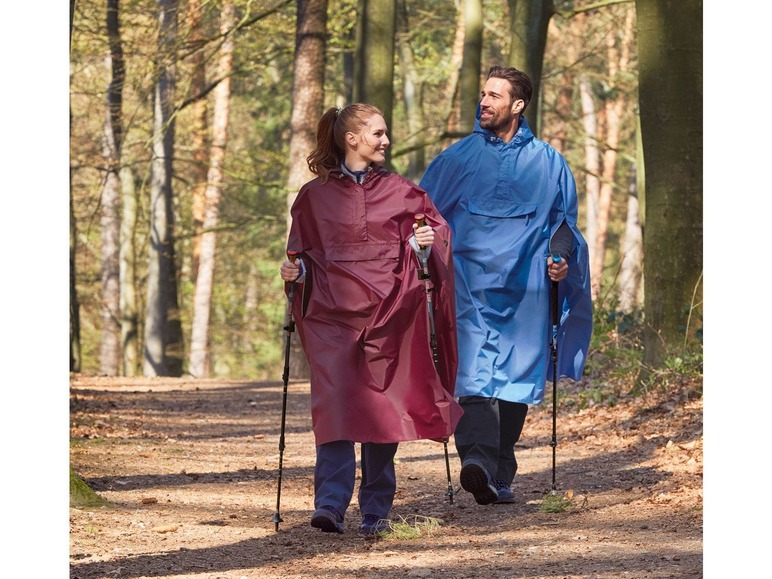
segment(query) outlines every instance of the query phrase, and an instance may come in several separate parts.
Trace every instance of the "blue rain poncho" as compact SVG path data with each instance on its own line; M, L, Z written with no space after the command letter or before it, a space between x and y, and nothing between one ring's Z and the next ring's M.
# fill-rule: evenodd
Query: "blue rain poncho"
M574 178L564 158L551 146L535 138L524 117L513 139L507 143L479 125L479 111L474 133L447 148L431 162L420 183L451 227L455 274L458 344L458 370L454 396L480 396L530 404L542 403L546 380L553 378L550 351L552 324L549 307L550 281L546 272L550 239L564 220L570 226L574 239L567 278L559 283L558 375L578 380L583 372L592 330L592 308L587 244L577 227L577 198Z

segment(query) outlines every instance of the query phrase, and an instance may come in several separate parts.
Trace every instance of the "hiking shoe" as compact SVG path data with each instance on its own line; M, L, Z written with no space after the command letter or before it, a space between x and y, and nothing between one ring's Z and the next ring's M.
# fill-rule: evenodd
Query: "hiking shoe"
M505 482L501 480L496 480L494 484L497 490L498 495L498 499L493 504L510 504L516 502L515 497L511 490L509 485Z
M363 515L361 524L359 528L359 533L365 535L378 535L383 532L388 530L390 526L389 520L372 514Z
M498 500L499 495L490 475L480 462L473 459L467 459L462 465L460 473L460 482L463 489L473 494L475 501L479 504L484 505L491 504Z
M323 506L314 511L310 523L312 527L318 528L325 532L329 532L344 533L345 528L343 522L343 518L335 508L331 506Z

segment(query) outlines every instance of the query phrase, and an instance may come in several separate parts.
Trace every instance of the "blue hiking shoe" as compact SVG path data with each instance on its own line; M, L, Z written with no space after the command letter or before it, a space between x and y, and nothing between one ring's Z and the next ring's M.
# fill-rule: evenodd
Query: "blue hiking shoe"
M498 500L499 495L490 475L480 462L474 459L468 459L463 462L460 474L460 482L463 489L473 494L476 502L482 505L492 504Z
M500 480L496 480L494 484L497 490L498 498L493 504L511 504L516 502L515 497L511 490L509 485L504 481Z
M375 536L385 531L389 530L390 526L389 520L372 514L363 515L361 524L359 528L359 533L365 535Z

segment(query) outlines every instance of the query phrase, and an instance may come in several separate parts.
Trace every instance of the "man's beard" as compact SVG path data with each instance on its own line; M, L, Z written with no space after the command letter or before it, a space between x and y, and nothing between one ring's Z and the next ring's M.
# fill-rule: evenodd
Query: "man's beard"
M495 133L509 128L513 121L514 115L508 113L508 111L504 111L500 113L494 113L494 115L488 119L481 119L480 123L480 127Z

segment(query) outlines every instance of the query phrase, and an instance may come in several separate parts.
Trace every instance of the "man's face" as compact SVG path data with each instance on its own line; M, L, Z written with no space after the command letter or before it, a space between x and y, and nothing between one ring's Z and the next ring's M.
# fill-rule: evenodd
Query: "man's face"
M499 78L489 78L481 92L480 110L481 108L480 126L495 133L507 132L513 125L516 119L516 112L522 111L523 101L519 100L513 101L510 95L510 86L507 80Z

